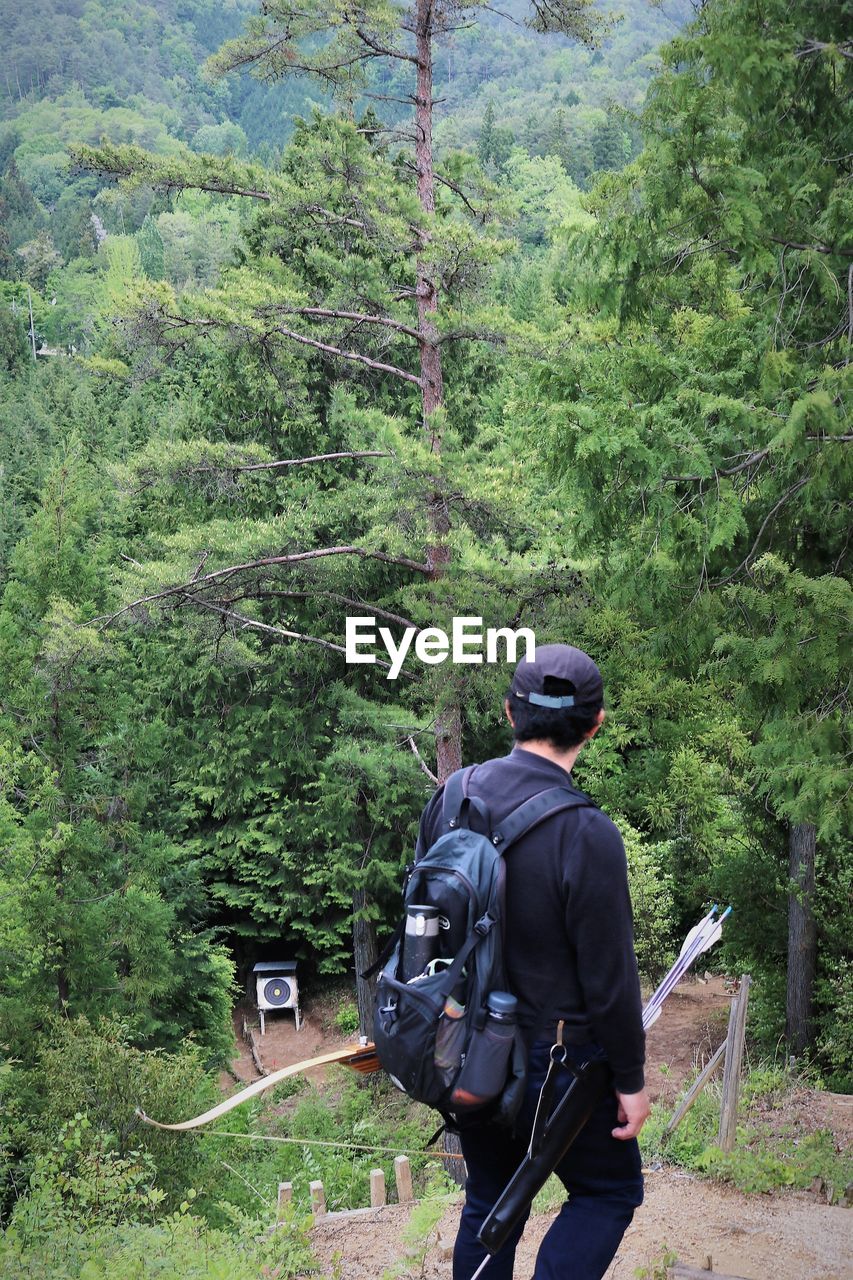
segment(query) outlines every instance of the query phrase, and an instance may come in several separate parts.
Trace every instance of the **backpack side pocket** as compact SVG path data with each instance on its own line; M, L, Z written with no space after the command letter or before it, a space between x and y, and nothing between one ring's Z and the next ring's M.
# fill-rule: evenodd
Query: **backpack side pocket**
M380 977L377 986L374 1026L374 1041L382 1065L397 1085L412 1098L433 1106L439 1105L446 1093L448 1082L446 1074L435 1066L436 1038L446 997L443 988L445 974L439 974L410 983L400 983L386 969Z

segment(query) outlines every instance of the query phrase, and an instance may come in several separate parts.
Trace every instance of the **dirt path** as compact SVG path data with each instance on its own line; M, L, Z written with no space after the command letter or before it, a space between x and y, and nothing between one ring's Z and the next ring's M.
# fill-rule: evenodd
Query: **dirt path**
M257 1023L257 1011L249 1001L236 1005L233 1016L234 1032L237 1048L230 1065L232 1075L227 1072L221 1073L220 1082L223 1092L230 1093L235 1089L234 1077L247 1084L259 1078L250 1050L241 1033L244 1015L254 1027L256 1042L263 1064L269 1073L352 1043L355 1039L328 1033L326 1020L321 1013L309 1009L303 1013L300 1030L296 1032L294 1016L289 1011L267 1015L265 1022L265 1035L261 1037ZM321 1068L316 1068L306 1073L306 1078L321 1082L326 1072Z
M660 1017L647 1034L646 1055L646 1075L648 1087L653 1100L672 1102L698 1063L707 1061L726 1036L731 998L731 984L721 977L716 976L706 979L685 979L670 995Z
M853 1276L853 1210L819 1203L807 1192L746 1196L733 1189L663 1169L647 1176L645 1203L638 1212L604 1280L634 1280L638 1267L649 1267L669 1249L683 1262L701 1268L711 1256L713 1270L754 1280L851 1280ZM407 1209L393 1206L362 1218L320 1221L313 1230L312 1242L323 1277L340 1274L341 1280L378 1280L386 1269L399 1268L394 1274L401 1280L451 1280L451 1251L459 1210L458 1204L449 1209L431 1235L426 1255L414 1257L407 1264L401 1236L409 1216ZM527 1280L532 1275L537 1249L553 1217L545 1213L530 1220L518 1251L515 1272L516 1280Z

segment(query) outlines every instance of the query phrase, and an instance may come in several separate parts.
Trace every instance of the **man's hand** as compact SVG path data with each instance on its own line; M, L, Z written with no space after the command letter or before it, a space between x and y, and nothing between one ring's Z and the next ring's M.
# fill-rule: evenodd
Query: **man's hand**
M639 1092L631 1094L627 1094L616 1091L618 1102L618 1118L621 1126L612 1130L612 1136L617 1139L626 1140L637 1136L650 1113L651 1105L645 1088Z

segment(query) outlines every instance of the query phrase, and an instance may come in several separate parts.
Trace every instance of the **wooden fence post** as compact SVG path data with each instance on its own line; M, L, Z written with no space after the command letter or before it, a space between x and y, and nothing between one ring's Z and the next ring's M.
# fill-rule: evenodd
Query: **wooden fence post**
M370 1203L372 1208L384 1207L386 1203L386 1190L385 1175L383 1169L373 1169L370 1174Z
M278 1185L277 1210L277 1216L280 1221L284 1217L287 1207L292 1201L292 1182L280 1182Z
M716 1069L726 1051L728 1040L722 1042L689 1089L668 1123L664 1132L664 1138L675 1130L694 1103Z
M413 1194L412 1177L409 1158L404 1155L398 1155L394 1161L394 1168L398 1199L399 1204L412 1202L414 1198Z
M736 1135L737 1109L741 1070L745 1038L749 991L751 976L746 974L741 976L739 993L732 1001L728 1030L718 1142L723 1152L730 1152L734 1147Z
M327 1211L324 1190L322 1181L311 1181L309 1187L312 1212L315 1218L324 1217Z

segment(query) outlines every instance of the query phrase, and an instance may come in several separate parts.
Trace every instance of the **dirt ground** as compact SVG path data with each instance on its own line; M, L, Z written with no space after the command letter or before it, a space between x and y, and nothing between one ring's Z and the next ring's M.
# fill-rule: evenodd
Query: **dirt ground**
M354 1037L342 1036L330 1027L330 1011L322 1007L310 1007L302 1012L300 1031L296 1032L294 1014L290 1011L268 1014L265 1019L265 1034L261 1036L257 1021L257 1010L247 1001L235 1007L233 1022L238 1051L231 1063L231 1072L237 1080L248 1083L259 1078L249 1047L242 1035L242 1027L244 1016L252 1026L258 1051L263 1065L270 1074L279 1069L329 1052L354 1042ZM306 1071L306 1078L320 1082L324 1077L324 1068ZM221 1083L226 1093L234 1089L234 1079L229 1078L229 1073L222 1073Z
M710 1259L714 1271L754 1280L853 1280L853 1210L827 1203L816 1193L790 1191L753 1196L666 1166L646 1170L646 1197L605 1280L633 1280L639 1267L649 1267L669 1249L681 1262L704 1268ZM424 1249L408 1258L403 1236L410 1210L398 1205L354 1216L329 1216L316 1222L311 1238L322 1277L343 1280L380 1280L387 1269L398 1280L451 1280L450 1256L460 1205L451 1202ZM672 994L657 1024L649 1031L647 1075L652 1096L672 1104L695 1065L705 1062L726 1034L731 988L721 977L686 981ZM308 1008L299 1033L289 1013L267 1019L267 1034L257 1040L264 1065L271 1070L326 1052L348 1041L330 1029L329 1010ZM853 1097L802 1090L787 1099L773 1120L804 1133L830 1128L840 1149L853 1141ZM543 1213L530 1220L518 1252L515 1273L517 1280L532 1277L536 1250L553 1217ZM247 1081L258 1077L246 1045L232 1064L235 1075ZM234 1016L238 1040L243 1010Z
M653 1266L668 1248L680 1261L701 1269L711 1257L713 1271L752 1280L850 1280L853 1275L853 1210L821 1204L806 1192L746 1196L726 1186L700 1181L688 1175L665 1169L646 1175L646 1202L638 1211L604 1280L634 1280L638 1268ZM388 1268L401 1280L451 1280L450 1252L460 1208L450 1207L431 1236L425 1257L413 1256L407 1264L401 1238L408 1215L404 1207L390 1206L360 1218L319 1220L312 1233L313 1247L324 1278L339 1274L343 1280L378 1280ZM543 1214L530 1219L518 1251L515 1269L516 1280L527 1280L532 1275L537 1248L551 1221L551 1215Z

